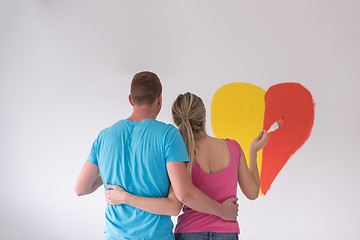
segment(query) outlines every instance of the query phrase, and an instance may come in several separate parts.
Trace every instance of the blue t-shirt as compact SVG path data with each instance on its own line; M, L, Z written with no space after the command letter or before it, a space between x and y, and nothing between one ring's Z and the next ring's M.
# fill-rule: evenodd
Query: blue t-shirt
M136 121L122 120L116 123L112 126L101 131L94 143L87 161L98 166L103 183L118 185L132 194L147 197L160 198L167 197L170 185L169 179L166 167L166 163L176 161L180 161L189 162L185 145L179 132L173 125L164 123L153 119L146 119L142 121ZM173 226L170 216L152 214L125 204L119 205L113 205L107 204L105 216L106 218L105 239L175 239L172 232Z

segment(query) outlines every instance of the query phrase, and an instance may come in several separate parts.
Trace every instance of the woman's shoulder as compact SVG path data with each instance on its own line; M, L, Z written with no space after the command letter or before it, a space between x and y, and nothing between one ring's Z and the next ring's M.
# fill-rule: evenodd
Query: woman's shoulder
M227 138L225 139L219 139L220 141L222 140L224 143L225 141L230 150L237 150L241 152L242 150L242 149L239 143L234 139L231 139Z
M210 137L209 140L212 145L225 146L227 145L227 139L223 139L214 137Z
M240 146L240 145L235 139L231 139L227 138L225 139L212 137L212 138L214 142L215 143L221 145L228 144L226 145L231 145Z

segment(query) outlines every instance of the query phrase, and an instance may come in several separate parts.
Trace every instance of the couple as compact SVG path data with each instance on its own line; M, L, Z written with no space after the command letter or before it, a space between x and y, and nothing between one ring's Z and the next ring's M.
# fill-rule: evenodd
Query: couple
M260 179L256 160L258 151L265 146L268 136L267 132L263 130L251 143L248 166L240 145L233 139L218 139L208 136L205 130L206 111L202 99L191 93L180 94L172 105L173 120L177 127L155 120L162 106L162 86L156 74L149 72L139 72L132 80L129 100L133 108L133 113L129 118L121 120L110 127L102 130L93 144L90 154L81 171L75 186L75 193L80 196L92 193L104 183L107 203L106 214L105 239L174 239L172 222L170 216L177 216L183 206L183 214L179 216L175 231L175 239L238 239L239 229L236 219L238 210L236 192L238 183L246 197L253 200L258 197L260 186Z

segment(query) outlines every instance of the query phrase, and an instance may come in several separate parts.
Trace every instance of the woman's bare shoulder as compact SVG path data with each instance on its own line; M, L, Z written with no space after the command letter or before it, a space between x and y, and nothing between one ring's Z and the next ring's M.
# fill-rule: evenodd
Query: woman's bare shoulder
M225 140L223 139L212 137L210 137L209 142L209 143L211 147L211 148L215 148L219 149L219 148L224 150L228 149L228 146Z

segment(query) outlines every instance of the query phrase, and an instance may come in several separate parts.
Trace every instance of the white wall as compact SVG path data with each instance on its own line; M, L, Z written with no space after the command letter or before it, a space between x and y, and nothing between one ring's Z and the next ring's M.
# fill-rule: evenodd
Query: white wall
M109 0L104 1L16 0L1 0L0 5L0 151L2 191L0 201L0 239L103 239L105 201L102 189L91 196L76 198L73 188L77 176L88 154L92 142L100 130L129 115L131 111L127 98L131 78L137 71L148 70L156 72L163 82L164 105L159 120L171 122L170 107L177 94L190 90L202 97L209 111L212 97L216 90L224 84L237 81L255 84L267 90L270 86L282 82L292 81L301 83L312 93L316 103L315 121L311 137L299 151L292 157L278 176L267 195L253 202L246 200L239 192L241 239L357 239L360 196L358 192L360 163L357 151L359 145L360 99L360 54L359 1L282 0L226 1L138 1ZM209 124L208 131L213 133Z

